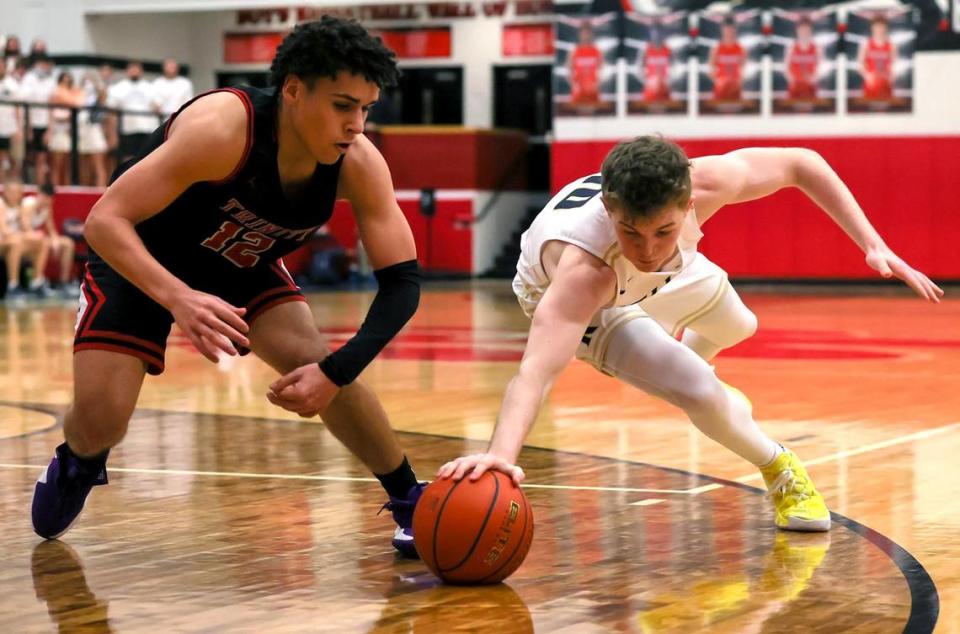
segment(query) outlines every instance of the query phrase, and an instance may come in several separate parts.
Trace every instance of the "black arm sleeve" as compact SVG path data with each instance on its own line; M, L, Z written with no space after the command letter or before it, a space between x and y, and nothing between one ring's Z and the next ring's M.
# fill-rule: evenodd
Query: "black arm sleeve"
M378 282L379 289L358 332L345 345L319 362L319 367L334 384L341 386L351 383L382 350L414 314L419 304L421 274L416 260L409 260L375 271L374 275Z

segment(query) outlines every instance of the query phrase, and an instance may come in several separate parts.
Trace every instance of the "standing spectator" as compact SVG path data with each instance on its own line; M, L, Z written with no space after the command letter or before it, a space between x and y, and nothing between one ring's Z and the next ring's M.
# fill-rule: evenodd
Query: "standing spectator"
M67 106L59 108L52 108L50 114L49 139L48 143L51 154L51 180L54 185L59 185L67 183L69 179L69 163L72 141L72 108L78 108L84 105L85 95L83 89L75 85L73 77L70 72L65 71L58 74L56 87L50 99L50 105Z
M20 94L21 100L35 104L44 104L29 108L29 117L30 137L27 141L27 149L33 160L36 182L45 182L48 170L47 151L45 140L49 123L48 103L57 83L53 75L53 64L51 59L44 55L34 58L33 64L23 77Z
M31 202L24 200L22 183L15 179L7 179L4 184L3 194L0 200L0 211L5 217L5 227L8 232L16 235L22 248L22 253L32 261L33 269L28 289L24 289L19 286L19 266L15 276L9 276L7 297L14 299L28 296L41 297L49 297L49 291L44 273L49 251L49 240L42 232L33 230L29 214Z
M80 175L82 184L106 188L107 182L106 159L107 143L103 126L108 114L106 109L107 90L96 73L89 70L83 78L84 104L89 108L80 112L79 119L79 152L81 156Z
M127 111L154 112L154 92L152 84L144 79L142 64L133 60L127 65L126 77L111 88L108 94L108 103L111 107ZM158 125L158 117L151 114L122 114L120 121L120 162L133 157Z
M35 38L31 43L30 52L28 58L29 62L31 65L38 59L42 57L48 57L49 55L46 42L41 38Z
M119 143L118 130L118 118L112 110L104 110L100 123L106 142L105 168L106 174L111 174L116 167L117 152ZM114 70L109 64L102 64L98 70L97 76L99 85L105 92L106 97L102 104L109 107L109 99L110 91L115 83Z
M179 66L176 60L168 58L163 61L163 75L157 78L153 84L155 95L155 106L157 110L165 119L175 112L194 95L194 89L191 80L179 74Z
M8 35L4 44L3 63L7 73L12 73L18 63L22 58L20 46L20 41L18 37L14 35Z
M22 128L20 122L19 110L16 106L0 104L0 180L6 180L8 175L17 171L17 167L12 150L14 146L18 144ZM8 72L5 65L0 64L0 101L14 101L19 98L20 88L19 83L12 72Z

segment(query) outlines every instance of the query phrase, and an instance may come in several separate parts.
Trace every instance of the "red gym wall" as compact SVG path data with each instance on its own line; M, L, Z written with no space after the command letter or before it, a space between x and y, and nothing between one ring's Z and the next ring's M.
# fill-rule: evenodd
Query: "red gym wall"
M953 179L960 175L960 136L936 137L858 137L677 140L690 157L722 153L748 146L800 146L819 151L847 184L871 220L890 247L913 266L939 279L960 279L960 211ZM819 278L823 279L876 278L876 274L865 265L862 253L824 213L797 190L787 190L763 200L728 207L705 224L702 251L734 277L784 279ZM580 176L596 171L615 141L560 141L553 144L552 186L554 191Z

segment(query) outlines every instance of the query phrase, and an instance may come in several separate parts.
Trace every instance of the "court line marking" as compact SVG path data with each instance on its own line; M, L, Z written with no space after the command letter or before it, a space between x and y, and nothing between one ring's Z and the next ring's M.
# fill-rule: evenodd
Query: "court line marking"
M300 474L285 474L164 469L132 468L112 467L109 472L119 473L215 477L346 482L377 482L375 478L344 476ZM869 444L823 456L804 462L808 467L843 458L862 454L917 440L924 439L960 428L960 422ZM524 483L524 488L562 490L615 492L620 493L642 493L666 495L686 495L693 496L726 487L726 485L715 483L684 490L617 487L563 485ZM42 470L47 465L0 463L0 468L9 469L31 469ZM647 506L667 501L655 498L647 498L627 504L633 506ZM763 476L758 472L734 478L733 482L744 483L759 479Z
M350 482L377 482L376 478L342 476L315 475L305 474L282 474L239 472L202 471L188 470L135 468L110 467L108 473L120 473L220 477L321 481ZM688 495L689 491L685 490L590 486L537 484L533 483L524 483L522 487L527 488L635 493L667 494ZM35 469L39 471L44 469L47 465L0 463L0 468L9 469Z

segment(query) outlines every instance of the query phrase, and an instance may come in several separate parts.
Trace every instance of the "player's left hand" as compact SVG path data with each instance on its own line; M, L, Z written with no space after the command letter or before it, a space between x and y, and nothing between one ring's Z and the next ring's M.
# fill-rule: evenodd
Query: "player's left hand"
M509 476L518 487L526 477L522 468L499 456L489 453L462 456L445 464L437 471L436 478L441 479L451 478L456 481L468 476L470 480L475 481L485 472L491 470L499 471Z
M312 363L296 369L280 378L270 385L270 390L266 396L270 402L287 410L296 413L302 417L309 418L322 414L336 395L339 389L320 369L318 363Z
M931 281L925 274L912 268L884 244L867 249L866 261L869 266L880 273L884 278L896 277L902 280L920 296L935 303L939 303L939 299L944 295L944 291Z

